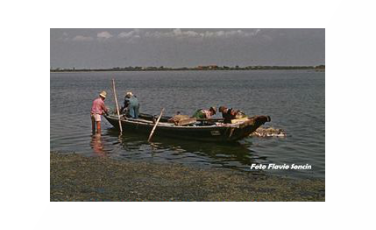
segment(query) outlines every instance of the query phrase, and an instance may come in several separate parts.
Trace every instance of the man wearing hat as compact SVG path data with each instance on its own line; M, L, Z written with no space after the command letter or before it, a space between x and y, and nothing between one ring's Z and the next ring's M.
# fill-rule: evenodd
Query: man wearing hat
M243 113L243 112L239 110L229 109L225 106L220 106L219 108L219 112L222 113L222 117L224 118L224 123L231 123L231 120L236 119L243 118L247 116Z
M95 134L101 135L101 115L106 114L108 113L108 109L105 105L104 101L106 97L107 93L104 91L102 91L99 95L99 97L93 101L92 107L91 110L92 130L92 134L94 135ZM96 129L95 127L97 127L97 131Z
M214 115L216 114L216 107L212 106L214 107L210 107L209 110L201 109L197 110L192 117L194 118L201 119L209 119Z
M137 119L139 114L139 109L140 105L136 96L131 92L127 92L124 99L124 104L122 108L121 107L121 112L122 114L126 114L127 117L129 117Z

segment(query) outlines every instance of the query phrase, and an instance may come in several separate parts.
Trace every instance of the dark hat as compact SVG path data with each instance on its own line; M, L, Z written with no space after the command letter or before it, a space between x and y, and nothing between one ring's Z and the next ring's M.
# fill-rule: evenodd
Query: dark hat
M215 113L216 115L216 107L212 106L211 108L210 106L210 110L212 110L214 115Z
M219 108L219 112L222 112L226 109L228 108L224 106L220 106Z

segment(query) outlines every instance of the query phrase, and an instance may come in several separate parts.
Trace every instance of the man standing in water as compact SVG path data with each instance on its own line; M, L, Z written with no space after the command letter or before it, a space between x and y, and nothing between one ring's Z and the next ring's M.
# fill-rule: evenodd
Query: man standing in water
M107 114L108 110L105 106L104 100L105 100L107 92L103 91L99 94L99 97L93 101L92 107L91 110L92 130L92 134L94 135L95 134L101 135L101 115L106 114ZM95 132L96 130L95 126L96 128L97 126L97 132Z

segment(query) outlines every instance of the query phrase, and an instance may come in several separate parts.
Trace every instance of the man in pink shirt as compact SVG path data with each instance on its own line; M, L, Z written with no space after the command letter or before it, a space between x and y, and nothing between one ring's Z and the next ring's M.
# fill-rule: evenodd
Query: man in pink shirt
M101 135L101 115L102 115L108 112L108 108L105 107L105 105L104 101L107 93L104 91L102 91L99 95L99 97L93 101L92 107L91 110L92 130L93 136L95 133L95 126L97 126L97 134L100 135Z

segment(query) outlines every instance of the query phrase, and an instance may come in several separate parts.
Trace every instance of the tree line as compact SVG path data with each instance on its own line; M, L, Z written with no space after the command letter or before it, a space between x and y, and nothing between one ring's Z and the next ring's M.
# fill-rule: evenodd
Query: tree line
M78 69L74 68L51 68L49 72L81 72L102 71L174 71L195 70L199 71L222 70L310 70L308 69L314 70L318 70L320 71L325 70L325 65L311 66L251 66L241 67L237 65L233 67L228 66L206 65L208 66L186 67L166 67L162 66L158 67L145 67L137 66L106 68L93 69L87 68L82 68Z

